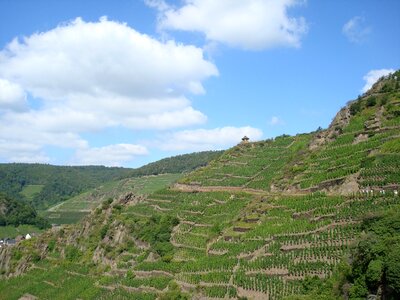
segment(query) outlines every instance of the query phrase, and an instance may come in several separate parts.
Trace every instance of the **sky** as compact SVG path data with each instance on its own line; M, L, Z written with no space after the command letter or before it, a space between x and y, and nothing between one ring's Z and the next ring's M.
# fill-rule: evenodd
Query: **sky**
M253 141L313 131L319 127L326 128L340 108L366 91L378 78L400 68L400 0L341 0L333 1L311 0L94 0L0 0L0 163L22 162L64 165L97 165L135 167L166 157L199 151L226 149L237 144L245 134Z

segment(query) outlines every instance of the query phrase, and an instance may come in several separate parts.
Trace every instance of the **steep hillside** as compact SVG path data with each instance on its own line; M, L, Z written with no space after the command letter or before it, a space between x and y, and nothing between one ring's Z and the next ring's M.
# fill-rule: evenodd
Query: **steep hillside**
M399 72L396 73L376 83L371 90L357 100L349 102L335 117L328 129L309 134L298 135L294 137L288 136L281 136L272 140L246 144L240 144L226 152L218 159L208 166L182 179L181 183L196 186L231 186L245 188L252 188L275 192L309 193L315 191L324 191L335 194L350 194L363 189L396 188L400 180L400 150L399 135L400 123Z
M289 164L293 164L302 153L307 150L312 135L308 134L304 134L293 137L284 135L273 139L254 143L249 143L241 144L227 151L221 156L207 166L183 178L180 182L196 186L228 186L246 188L260 189L270 191L276 189L273 185L277 178L283 175L284 167Z
M107 182L102 185L87 191L49 208L47 211L43 212L43 216L53 224L67 224L76 223L98 206L104 201L110 198L117 199L129 193L137 195L146 195L168 186L184 175L181 174L160 174L162 175L147 176L128 178L115 181Z
M400 276L395 263L399 253L387 250L399 243L391 234L399 228L394 215L384 222L378 217L400 209L399 184L400 138L400 71L379 81L368 93L345 106L337 115L328 129L309 134L279 137L273 140L239 145L229 150L210 164L183 177L179 184L155 192L146 197L130 195L105 201L79 224L55 229L37 238L0 251L0 268L5 275L13 278L0 281L0 288L7 299L16 299L27 294L44 299L222 299L281 299L295 295L316 299L306 295L317 286L326 290L317 292L317 299L365 299L369 294L380 295L388 299L398 299L400 288L395 282ZM371 249L379 254L380 263L372 262L375 257L359 257L362 264L344 277L339 276L343 270L350 267L348 258L352 249ZM365 234L365 230L381 232L383 224L391 224L378 250ZM371 270L373 280L361 275L362 268ZM386 280L392 280L387 290L376 287ZM11 275L26 274L16 277Z

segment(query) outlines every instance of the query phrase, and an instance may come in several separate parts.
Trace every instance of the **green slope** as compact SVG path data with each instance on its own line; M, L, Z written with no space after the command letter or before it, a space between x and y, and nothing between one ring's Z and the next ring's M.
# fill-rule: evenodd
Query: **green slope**
M244 187L267 190L271 190L271 185L273 181L281 175L286 165L294 161L302 151L305 151L312 136L311 134L304 134L293 137L291 136L283 136L270 140L247 144L241 144L227 151L222 155L207 166L187 176L181 180L181 183L208 186L233 186Z
M42 218L38 217L37 213L32 206L25 202L16 200L4 194L0 193L0 226L12 225L16 226L26 224L32 225L36 225L43 228L48 227L48 224Z
M118 168L110 168L102 166L79 166L75 167L63 166L56 166L41 164L0 164L0 191L12 197L23 200L29 200L38 209L42 210L76 196L81 193L97 187L108 182L114 181L125 178L155 175L160 174L171 174L186 173L206 164L211 160L219 156L222 151L207 151L176 156L160 160L136 169Z
M389 78L377 83L367 94L357 100L350 103L339 112L330 126L327 130L294 136L282 136L271 140L248 144L241 144L229 150L211 164L192 174L182 179L180 183L204 186L230 186L254 188L268 191L285 192L289 191L303 193L322 190L334 193L351 193L363 188L378 188L383 187L390 188L397 185L400 181L400 144L399 140L400 112L399 72ZM352 186L346 180L352 180Z
M153 162L132 171L131 176L135 177L142 176L156 175L160 174L171 173L169 174L187 173L196 169L203 166L207 165L209 162L218 157L224 152L222 151L205 151L201 152L198 152L171 157L159 160L160 161Z
M43 209L72 197L88 189L101 185L102 183L127 177L130 173L132 169L114 168L110 168L99 166L86 166L78 167L56 166L40 164L0 164L0 190L10 196L21 199L29 199L34 206L39 209Z
M171 184L181 177L181 174L163 174L155 176L147 176L135 178L129 178L116 181L108 182L96 188L80 194L50 208L46 211L42 212L42 215L48 219L53 224L69 224L77 222L89 213L105 200L109 198L118 199L129 193L132 193L136 195L144 195L149 194Z
M313 287L320 286L316 299L355 299L361 295L378 292L370 284L380 284L387 299L397 299L400 291L392 279L397 277L396 251L386 251L399 244L394 234L399 227L395 217L389 222L394 229L385 235L384 242L366 239L365 230L381 230L382 225L365 227L367 221L400 210L400 198L395 192L399 190L400 118L400 72L380 80L367 94L349 104L340 111L328 129L295 137L283 136L273 140L236 146L208 165L182 178L179 185L156 191L147 196L105 201L79 224L64 227L57 232L47 232L34 240L21 243L13 248L0 251L0 257L11 258L1 260L0 267L5 273L19 273L29 266L44 267L61 278L63 273L71 290L76 289L76 294L63 294L64 287L43 276L28 286L29 278L35 278L36 269L32 268L25 275L1 281L0 286L7 299L16 299L27 293L47 299L71 299L112 298L111 291L119 298L159 299L212 298L282 299L295 295L313 299L309 294ZM337 276L339 266L346 265L353 248L360 251L360 246L374 254L380 253L382 261L393 262L380 267L385 277L374 276L374 283L354 268L352 278ZM362 267L368 269L371 260L361 259ZM86 280L80 285L75 277L83 276ZM361 241L368 240L366 248Z

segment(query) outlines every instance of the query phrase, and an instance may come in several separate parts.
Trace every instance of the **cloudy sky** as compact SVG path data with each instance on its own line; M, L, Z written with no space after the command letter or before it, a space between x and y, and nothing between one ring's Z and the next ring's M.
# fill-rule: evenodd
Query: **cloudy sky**
M345 103L363 93L380 77L400 67L400 0L340 0L336 1L304 0L86 0L11 0L0 0L0 162L39 162L55 164L80 165L84 164L135 167L164 157L196 151L228 148L237 143L244 134L255 140L270 138L284 133L293 134L312 131L320 126L327 127L335 114Z

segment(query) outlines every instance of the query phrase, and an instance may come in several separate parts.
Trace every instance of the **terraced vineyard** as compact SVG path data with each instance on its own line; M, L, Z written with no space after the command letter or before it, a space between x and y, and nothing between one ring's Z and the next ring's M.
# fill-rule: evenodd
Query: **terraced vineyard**
M282 192L305 193L323 190L327 192L348 194L350 192L357 192L359 187L379 190L380 188L393 189L397 188L400 181L400 144L399 140L400 118L400 93L396 84L399 80L397 76L392 75L385 84L387 88L378 85L363 97L343 108L333 122L328 130L311 134L302 134L295 136L281 136L271 140L247 144L241 144L225 152L221 157L202 169L181 179L181 183L196 186L229 186L258 189L275 192ZM323 141L314 150L310 146L310 142L319 139ZM350 188L346 186L339 188L347 180L354 184Z
M362 222L367 217L400 210L399 186L400 182L400 134L398 106L399 99L399 75L392 75L376 84L372 90L357 101L349 103L338 115L327 130L293 136L282 136L273 140L239 145L229 150L210 164L182 178L179 184L150 193L147 197L132 195L106 200L78 225L65 226L1 252L0 268L9 275L22 273L30 266L30 270L24 275L1 281L0 288L7 299L17 299L27 293L45 299L130 299L237 299L243 297L250 299L283 299L290 296L307 294L310 277L322 284L336 273L340 264L346 262L351 249L365 236ZM37 270L44 267L49 270L46 276ZM65 286L70 287L68 293L63 294Z
M198 184L206 186L237 186L258 189L269 190L273 179L282 175L284 166L295 159L301 151L306 149L311 136L306 134L294 137L288 136L283 136L279 137L274 140L270 140L247 144L242 144L227 151L218 159L202 169L181 180L182 183L194 184Z
M302 292L302 281L308 276L329 277L360 233L359 224L362 217L368 210L377 212L400 207L400 198L392 195L343 197L339 196L334 197L319 193L303 196L270 198L266 196L217 192L207 193L178 193L170 191L162 191L147 201L158 213L167 214L174 212L180 219L180 224L174 228L171 241L175 248L174 259L168 264L158 262L145 262L134 266L134 271L145 272L154 271L170 273L184 289L200 292L203 296L220 298L241 296L276 299ZM221 220L217 224L212 221Z
M137 195L146 195L171 184L182 176L181 174L163 174L155 176L146 176L135 178L129 178L117 181L108 182L101 186L92 190L83 193L48 209L40 214L46 217L54 224L70 224L75 223L81 219L89 213L105 200L109 198L118 198L128 193L133 193Z
M121 210L116 202L108 210L113 213L108 218L100 213L95 223L91 223L92 230L80 253L84 257L101 253L102 261L113 258L108 267L87 267L86 281L78 284L83 288L65 299L72 299L76 295L83 299L92 299L93 295L101 295L102 299L107 299L120 293L133 297L135 294L152 299L165 293L173 280L186 291L213 298L227 298L243 297L263 299L281 299L289 294L302 294L302 283L307 276L329 277L360 234L359 222L366 212L376 212L400 208L400 198L391 194L370 196L359 195L351 196L327 196L323 192L300 196L273 197L259 194L222 192L187 193L170 190L163 190L136 204ZM70 272L64 283L74 285L77 267L72 263L53 268L52 262L60 257L59 251L52 250L47 259L36 265L47 264L52 271L45 278L37 277L37 268L18 278L1 284L13 284L19 280L24 282L18 293L13 289L9 299L26 292L49 299L49 293L58 294L65 285L57 285L52 272ZM132 228L134 224L146 224L149 218L164 217L177 217L180 221L171 231L172 257L164 256L153 249L151 242L139 242L134 230L121 232L121 228ZM102 224L109 224L102 242L96 249L90 249L90 243L98 237ZM99 270L109 270L99 276ZM29 280L32 276L37 279L33 282ZM119 234L121 241L115 240Z

